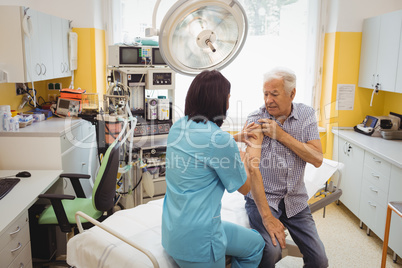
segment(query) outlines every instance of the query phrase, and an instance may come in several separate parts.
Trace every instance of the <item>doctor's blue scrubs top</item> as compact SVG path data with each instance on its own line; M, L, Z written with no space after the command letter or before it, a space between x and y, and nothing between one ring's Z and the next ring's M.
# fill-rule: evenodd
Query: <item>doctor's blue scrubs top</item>
M247 178L243 163L241 161L238 147L232 136L228 133L223 131L213 122L201 122L197 123L191 120L186 116L177 121L170 129L166 154L166 176L167 188L163 206L162 225L162 244L168 254L177 259L195 262L207 262L213 258L215 261L224 256L227 243L221 223L221 201L225 188L229 192L233 192L239 189L245 182Z

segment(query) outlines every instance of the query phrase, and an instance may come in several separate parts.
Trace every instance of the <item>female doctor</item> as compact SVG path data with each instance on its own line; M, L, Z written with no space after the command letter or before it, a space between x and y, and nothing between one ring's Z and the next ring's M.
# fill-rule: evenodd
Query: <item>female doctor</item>
M225 189L229 192L238 191L244 195L250 190L250 186L246 156L241 156L237 145L233 137L220 129L229 107L230 83L219 71L204 71L195 77L187 93L185 104L185 116L177 121L170 130L168 137L168 145L166 153L166 176L167 188L164 202L162 220L162 244L166 251L176 262L181 267L225 267L225 255L232 255L232 267L257 267L261 259L264 246L264 239L255 231L232 223L221 221L221 200Z

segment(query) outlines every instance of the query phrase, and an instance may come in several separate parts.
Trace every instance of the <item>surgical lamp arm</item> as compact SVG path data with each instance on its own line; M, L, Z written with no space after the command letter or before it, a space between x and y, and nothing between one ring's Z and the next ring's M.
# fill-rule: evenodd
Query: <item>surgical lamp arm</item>
M159 29L156 28L156 17L158 8L161 1L162 0L157 0L154 7L152 19L152 28L147 28L145 31L145 33L146 37L150 37L159 35Z

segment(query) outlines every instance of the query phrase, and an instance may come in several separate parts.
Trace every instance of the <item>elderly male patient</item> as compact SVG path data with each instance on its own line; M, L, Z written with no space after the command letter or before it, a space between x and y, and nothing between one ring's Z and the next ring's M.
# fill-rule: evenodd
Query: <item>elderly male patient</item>
M286 247L285 238L285 226L303 255L304 267L328 267L328 261L323 244L319 236L307 202L308 198L304 182L304 170L307 161L318 168L323 162L322 150L316 121L313 108L300 103L292 103L296 93L296 76L292 71L285 68L275 68L264 75L263 85L264 105L247 117L247 129L258 128L253 130L254 135L249 137L250 141L253 145L246 148L252 159L250 170L252 178L251 192L246 197L246 207L251 227L257 230L263 236L265 243L264 253L260 266L266 268L273 267L281 258L281 249Z

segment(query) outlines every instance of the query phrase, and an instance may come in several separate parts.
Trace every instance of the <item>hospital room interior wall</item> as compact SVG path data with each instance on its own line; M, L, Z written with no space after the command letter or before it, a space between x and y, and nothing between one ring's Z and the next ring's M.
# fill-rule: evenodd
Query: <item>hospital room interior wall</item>
M2 0L1 5L17 5L28 6L39 11L71 20L73 29L78 35L78 68L74 73L74 88L80 88L85 89L90 93L100 93L101 96L106 89L106 66L105 43L105 31L102 26L103 17L102 8L103 1L95 0L82 1L76 0L67 1L59 0L46 0L35 2L27 0ZM12 110L16 110L21 102L22 96L16 96L14 83L4 83L0 85L0 105L10 105ZM37 95L48 101L49 94L60 94L51 90L47 90L48 83L61 83L63 88L69 88L71 81L71 77L35 82L34 86L37 91ZM22 111L30 110L31 108L27 106ZM27 84L31 88L32 84Z
M74 87L84 89L89 93L99 93L100 95L104 93L106 89L106 65L105 42L105 34L104 30L93 28L73 28L73 31L77 33L78 36L77 69L74 73Z
M16 95L16 83L2 83L0 86L0 105L10 105L11 110L15 110L17 111L23 97L23 95ZM55 93L55 90L48 90L48 83L61 83L62 87L69 87L71 80L71 78L61 78L59 79L53 79L45 81L34 82L34 88L36 92L36 97L43 97L44 101L48 101L49 94L55 94L60 95L58 91ZM24 112L32 109L33 108L27 105L23 109L18 112ZM32 88L32 83L28 83L28 88ZM40 103L43 101L41 100L38 102Z
M402 94L387 92L380 92L374 96L373 106L370 105L372 90L358 87L358 83L360 60L360 55L363 19L399 9L402 9L402 1L386 0L381 2L371 1L367 2L362 0L354 1L353 6L348 0L330 0L328 15L328 27L325 35L321 100L320 111L319 126L326 128L326 133L321 137L326 140L321 144L325 144L324 153L324 157L331 159L333 150L333 140L332 127L352 127L361 122L366 115L387 115L390 111L402 113ZM336 110L337 90L338 84L351 84L355 85L355 94L353 110L341 111Z
M333 146L333 140L332 127L352 127L360 123L367 114L374 115L383 115L385 104L385 100L386 92L381 92L376 95L371 107L370 102L372 91L368 89L358 87L358 81L360 57L361 38L362 32L337 32L335 33L327 33L325 38L323 84L322 88L321 109L321 115L320 126L326 128L326 147L324 156L327 158L332 158ZM355 86L355 92L353 110L336 110L337 91L338 85L349 84Z

